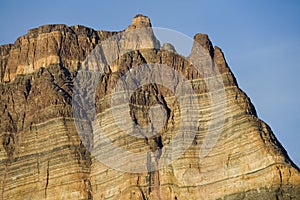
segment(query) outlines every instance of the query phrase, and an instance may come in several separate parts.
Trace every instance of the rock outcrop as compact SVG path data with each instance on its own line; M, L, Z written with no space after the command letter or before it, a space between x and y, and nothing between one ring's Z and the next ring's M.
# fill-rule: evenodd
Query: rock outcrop
M160 45L151 31L147 31L152 48L141 49L128 52L117 58L107 69L101 78L95 92L95 107L96 119L112 143L124 150L137 153L158 152L155 158L149 157L148 171L137 173L122 171L107 166L97 159L97 155L90 152L85 140L79 136L73 117L72 106L72 97L74 90L74 81L86 58L97 45L109 38L118 34L117 32L97 31L82 26L46 25L29 31L27 35L19 37L14 44L1 46L0 51L1 82L0 111L2 112L0 120L0 199L143 199L286 199L300 199L300 173L274 135L270 127L257 117L255 109L247 96L238 86L237 82L228 65L220 48L213 45L206 34L196 34L194 40L202 46L213 62L207 76L203 76L197 72L188 59L177 54L175 48L170 44ZM190 82L199 103L200 114L199 123L192 142L180 158L168 165L157 169L155 165L168 156L164 150L179 133L181 124L180 115L188 115L183 112L179 101L169 89L154 83L139 88L130 96L130 120L141 126L151 123L150 106L159 105L166 111L166 123L157 135L150 137L137 137L125 134L113 121L111 96L120 77L141 65L154 63L169 66ZM216 143L205 156L199 157L206 135L214 135L215 129L209 129L211 116L221 114L219 109L209 109L212 104L206 81L211 79L213 71L218 71L225 93L224 103L225 107L223 127ZM150 19L138 14L133 20L131 25L122 32L151 26ZM105 157L111 157L113 162L118 159L130 161L108 152ZM95 150L103 138L94 137ZM189 58L193 60L196 50L195 45ZM109 145L101 147L109 151ZM155 77L160 80L167 77ZM174 152L178 151L174 144Z
M82 26L74 26L70 27L58 24L59 25L47 25L37 28L29 30L27 34L18 38L12 46L1 46L1 56L6 56L9 50L9 54L7 60L2 60L6 63L6 69L2 81L12 81L17 74L27 74L35 72L44 67L61 64L64 66L74 70L78 68L78 66L86 57L95 46L104 39L115 34L112 32L98 31Z

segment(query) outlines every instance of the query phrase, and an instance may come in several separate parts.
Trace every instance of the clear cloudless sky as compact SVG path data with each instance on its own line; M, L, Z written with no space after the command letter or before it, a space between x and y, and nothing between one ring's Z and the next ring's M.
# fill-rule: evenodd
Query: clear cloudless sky
M296 0L263 0L184 0L110 0L102 1L98 0L88 1L67 0L35 1L31 0L23 1L12 0L0 2L0 44L13 43L17 37L27 33L28 29L47 24L57 23L70 25L81 24L99 30L122 30L131 23L132 17L139 13L149 16L153 26L173 29L192 37L199 32L208 34L214 45L221 47L232 70L237 78L239 85L251 99L257 110L259 117L269 124L277 137L296 164L300 167L300 38L300 1Z

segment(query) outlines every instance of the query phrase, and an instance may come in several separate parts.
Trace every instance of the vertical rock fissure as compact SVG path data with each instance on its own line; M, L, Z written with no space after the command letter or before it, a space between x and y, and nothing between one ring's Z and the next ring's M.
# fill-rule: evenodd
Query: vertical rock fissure
M279 187L277 191L276 198L280 199L279 196L283 198L284 194L283 196L283 190L282 185L283 187L283 182L282 173L279 167L276 167L277 171L278 169L280 181Z
M46 178L45 191L45 199L47 199L47 193L49 182L49 176L50 170L49 169L50 159L47 164Z
M139 189L142 196L142 200L147 200L147 199L142 189L141 188L140 186Z
M25 95L24 93L25 97L26 103L31 90L31 86L32 87L30 79L27 79L25 83Z
M157 153L156 158L156 162L157 164L159 159L160 159L162 153L163 145L162 138L159 134L159 136L155 138L155 142L157 146Z

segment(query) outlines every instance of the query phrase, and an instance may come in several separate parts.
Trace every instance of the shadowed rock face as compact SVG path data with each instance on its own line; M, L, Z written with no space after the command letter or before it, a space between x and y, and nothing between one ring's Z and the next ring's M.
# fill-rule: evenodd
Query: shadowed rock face
M201 117L193 142L180 159L176 160L171 164L158 170L135 174L116 170L99 162L86 148L77 133L72 115L72 96L74 80L82 63L90 52L101 42L117 33L116 32L98 31L83 26L47 25L29 31L27 35L19 37L14 44L0 46L1 84L0 109L1 113L0 124L0 199L163 199L300 199L300 174L298 169L289 158L286 152L277 140L269 126L257 118L256 112L250 100L239 87L225 60L221 49L213 46L206 34L197 34L194 38L207 52L211 56L223 82L226 95L226 108L224 126L216 144L206 157L200 159L199 154L205 135L204 130L209 124L211 112L208 108L211 104L207 87L203 76L199 75L186 59L178 55L171 44L166 44L159 48L159 41L153 40L153 48L128 52L116 60L100 80L95 95L95 103L98 122L105 128L108 138L121 148L135 152L145 152L162 149L170 143L179 131L181 110L178 102L170 90L158 84L150 84L140 88L133 93L130 99L130 117L139 125L146 125L150 123L149 107L159 103L167 112L167 122L161 131L153 137L138 138L124 133L111 123L113 119L110 112L111 104L110 98L118 79L127 72L143 64L155 63L164 64L175 70L192 83L193 88L199 101ZM151 27L150 19L138 14L126 31L144 27ZM162 155L158 155L154 163L159 161Z

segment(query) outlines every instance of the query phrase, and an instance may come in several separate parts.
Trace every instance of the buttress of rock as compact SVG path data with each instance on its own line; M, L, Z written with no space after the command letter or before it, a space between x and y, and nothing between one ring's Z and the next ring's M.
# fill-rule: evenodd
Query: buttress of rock
M121 33L121 36L126 39L125 40L128 44L124 46L126 49L126 51L131 50L135 50L140 49L138 50L145 49L153 48L156 49L160 49L160 43L158 39L156 37L153 31L150 19L146 16L139 14L137 14L132 20L132 24L128 26L129 27L125 30L125 34Z
M203 48L207 49L211 57L213 57L214 50L213 47L212 43L209 38L207 34L205 34L199 33L194 36L194 41L200 44Z
M106 66L110 67L108 71L115 72L119 70L119 65L115 61L120 57L129 52L138 51L148 49L160 49L160 42L156 37L151 26L150 18L142 15L137 15L132 19L132 24L128 26L125 30L118 33L113 37L107 39L97 46L91 53L87 58L83 64L83 69L90 69L98 71L105 72L103 70ZM92 68L89 67L92 66Z
M221 49L217 46L213 46L213 45L207 34L197 33L194 37L194 43L192 48L191 53L188 58L190 62L194 64L198 63L198 68L199 66L202 71L204 76L210 76L227 72L231 73L231 71L225 59L225 57ZM237 84L236 80L232 80L236 83Z
M152 27L150 20L148 17L140 14L137 14L132 20L132 24L128 26L128 29L142 28L147 27Z

